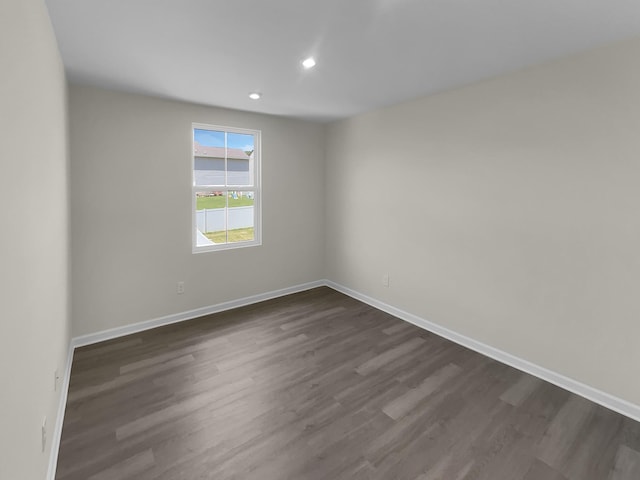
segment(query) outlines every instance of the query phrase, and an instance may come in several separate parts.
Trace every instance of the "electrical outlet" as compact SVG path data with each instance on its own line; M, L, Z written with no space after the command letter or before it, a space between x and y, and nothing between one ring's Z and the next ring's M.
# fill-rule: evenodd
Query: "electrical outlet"
M184 294L185 289L185 285L184 281L179 281L177 284L177 294Z
M58 390L59 382L60 378L59 371L57 368L54 373L54 392L57 392Z
M388 288L390 283L389 273L385 273L382 277L382 285Z
M42 452L46 451L45 450L47 439L47 420L46 416L45 416L42 423L41 430L41 440Z

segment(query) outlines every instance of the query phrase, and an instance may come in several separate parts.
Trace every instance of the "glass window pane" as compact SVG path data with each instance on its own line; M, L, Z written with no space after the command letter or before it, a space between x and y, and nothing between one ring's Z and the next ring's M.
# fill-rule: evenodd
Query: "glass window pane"
M244 186L253 185L254 180L252 176L254 160L255 143L254 136L250 134L228 133L227 136L227 185L240 185Z
M209 146L220 147L225 147L225 132L223 131L211 130L194 128L194 145L200 145L205 147Z
M194 244L202 249L194 248L194 253L217 250L219 245L223 249L235 246L254 245L261 236L256 221L259 216L258 210L260 206L258 185L259 181L260 143L260 132L247 130L243 133L230 131L225 127L219 127L193 124L193 193L196 206L194 212Z
M222 192L196 192L196 226L197 246L212 245L230 243L235 243L254 240L254 209L255 191L238 191L230 190Z
M219 192L200 192L196 193L196 233L198 246L209 245L220 243L226 243L227 217L227 196L223 190Z
M194 185L225 185L225 159L226 155L225 140L225 132L212 130L194 129Z
M254 210L254 204L255 192L251 191L228 191L227 239L227 243L236 243L254 240L254 221L255 217Z

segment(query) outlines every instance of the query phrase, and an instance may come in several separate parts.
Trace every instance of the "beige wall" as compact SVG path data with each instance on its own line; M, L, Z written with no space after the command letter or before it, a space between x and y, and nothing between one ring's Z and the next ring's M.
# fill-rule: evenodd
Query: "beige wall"
M68 310L68 230L66 88L63 69L45 6L41 0L3 0L0 4L0 261L2 273L0 277L0 374L2 381L0 392L0 479L40 480L45 476L60 394L54 391L54 372L65 365L70 333ZM45 453L41 452L41 422L46 415L49 435ZM31 228L28 218L31 214L40 218L39 228Z
M640 80L640 40L635 40L447 93L387 108L331 124L327 133L326 275L332 280L495 347L640 405L640 301ZM389 271L391 288L382 287L381 276Z
M640 141L640 39L448 93L403 104L332 124L326 140L322 125L74 86L70 95L74 335L86 334L327 277L337 282L503 350L640 405L639 305L635 297L640 278L639 163ZM2 205L0 367L5 384L0 397L0 478L44 479L59 396L53 389L54 369L63 370L70 333L68 309L68 183L65 75L43 1L7 0L0 3L0 132L0 201ZM263 131L263 243L261 247L196 255L191 254L190 143L191 121L259 129ZM40 424L46 415L50 435L45 453L40 452ZM26 216L41 211L39 229L30 228ZM186 281L186 294L176 295L176 281ZM381 276L390 273L391 288L381 286Z
M139 95L117 93L95 88L70 86L72 260L72 311L74 335L82 335L317 280L323 277L324 126L313 123L163 100ZM191 127L192 121L262 130L263 245L256 247L198 254L191 253ZM176 282L185 280L185 295L176 295Z

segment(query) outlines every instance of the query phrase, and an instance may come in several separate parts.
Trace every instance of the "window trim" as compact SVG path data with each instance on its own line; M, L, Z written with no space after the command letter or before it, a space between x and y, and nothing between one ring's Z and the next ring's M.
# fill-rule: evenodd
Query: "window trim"
M193 122L191 126L191 208L192 226L191 230L192 244L192 253L196 254L258 246L262 245L262 207L261 168L261 131L259 130ZM221 131L232 133L254 135L253 185L229 185L195 186L195 138L194 129ZM198 246L197 241L197 206L196 193L203 191L218 191L222 188L235 191L254 191L254 239L250 241Z

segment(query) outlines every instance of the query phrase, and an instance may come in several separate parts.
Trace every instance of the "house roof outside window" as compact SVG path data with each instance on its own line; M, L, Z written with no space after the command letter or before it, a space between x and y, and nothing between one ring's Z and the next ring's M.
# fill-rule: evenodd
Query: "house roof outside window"
M195 140L194 145L194 156L206 158L225 158L225 148L223 147L203 146ZM238 148L227 148L227 158L231 159L248 160L249 156L246 152Z

